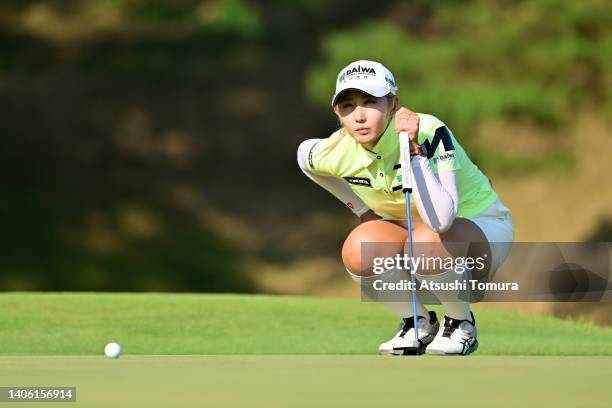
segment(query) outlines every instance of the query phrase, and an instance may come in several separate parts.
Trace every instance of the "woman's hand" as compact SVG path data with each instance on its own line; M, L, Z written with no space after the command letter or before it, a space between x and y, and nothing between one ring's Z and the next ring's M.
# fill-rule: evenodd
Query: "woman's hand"
M370 210L367 211L367 212L360 216L360 219L361 223L362 223L375 220L382 219L382 217L378 216L374 211Z
M403 131L407 132L409 136L409 143L411 155L414 154L420 154L420 148L418 142L418 136L420 120L418 114L402 106L395 114L395 130L398 134Z

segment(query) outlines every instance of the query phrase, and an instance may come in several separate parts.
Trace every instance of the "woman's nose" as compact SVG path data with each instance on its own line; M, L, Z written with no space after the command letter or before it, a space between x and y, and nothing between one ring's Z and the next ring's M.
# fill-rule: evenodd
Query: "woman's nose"
M354 115L355 121L360 122L364 122L366 118L365 115L365 111L359 106L357 106L354 111Z

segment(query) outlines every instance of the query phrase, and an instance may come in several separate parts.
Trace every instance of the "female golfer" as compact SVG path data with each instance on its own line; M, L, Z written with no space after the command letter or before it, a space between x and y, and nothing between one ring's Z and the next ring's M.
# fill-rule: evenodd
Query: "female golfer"
M381 354L421 354L425 348L428 354L451 355L466 355L476 350L478 346L475 318L470 309L469 299L462 295L466 288L461 282L490 279L506 258L514 233L510 210L502 204L490 181L470 159L447 126L434 116L415 112L399 105L396 83L391 72L378 62L359 60L350 64L339 72L331 105L342 127L327 138L305 140L298 149L298 164L308 177L338 198L360 218L361 222L346 238L342 251L343 262L352 279L360 285L367 296L380 300L399 314L403 321L395 337L378 347ZM413 201L419 216L413 223L414 258L422 257L421 267L414 267L420 290L425 283L428 292L417 290L418 343L415 339L411 291L393 292L399 283L410 281L410 270L400 263L407 237L406 198L402 191L400 155L398 134L401 130L408 132L410 141L413 193ZM440 325L435 313L427 310L420 300L433 295L443 306L445 312L444 323ZM385 296L375 292L389 290L394 294ZM384 269L376 258L385 260Z

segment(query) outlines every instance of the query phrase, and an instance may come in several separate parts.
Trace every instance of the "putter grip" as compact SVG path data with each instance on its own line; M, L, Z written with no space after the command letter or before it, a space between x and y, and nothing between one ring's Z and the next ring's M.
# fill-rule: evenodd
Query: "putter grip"
M404 193L408 192L411 193L412 191L411 163L410 149L409 144L409 136L407 132L403 131L399 133L400 158L402 174L402 188Z

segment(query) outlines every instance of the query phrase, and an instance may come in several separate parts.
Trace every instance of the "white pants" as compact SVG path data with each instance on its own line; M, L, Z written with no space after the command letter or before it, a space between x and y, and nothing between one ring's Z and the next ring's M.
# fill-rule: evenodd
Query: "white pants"
M513 225L511 211L498 199L483 212L473 217L467 217L481 229L491 245L491 268L487 277L491 279L497 270L503 263L507 257L510 251L512 242L514 239L514 227Z

